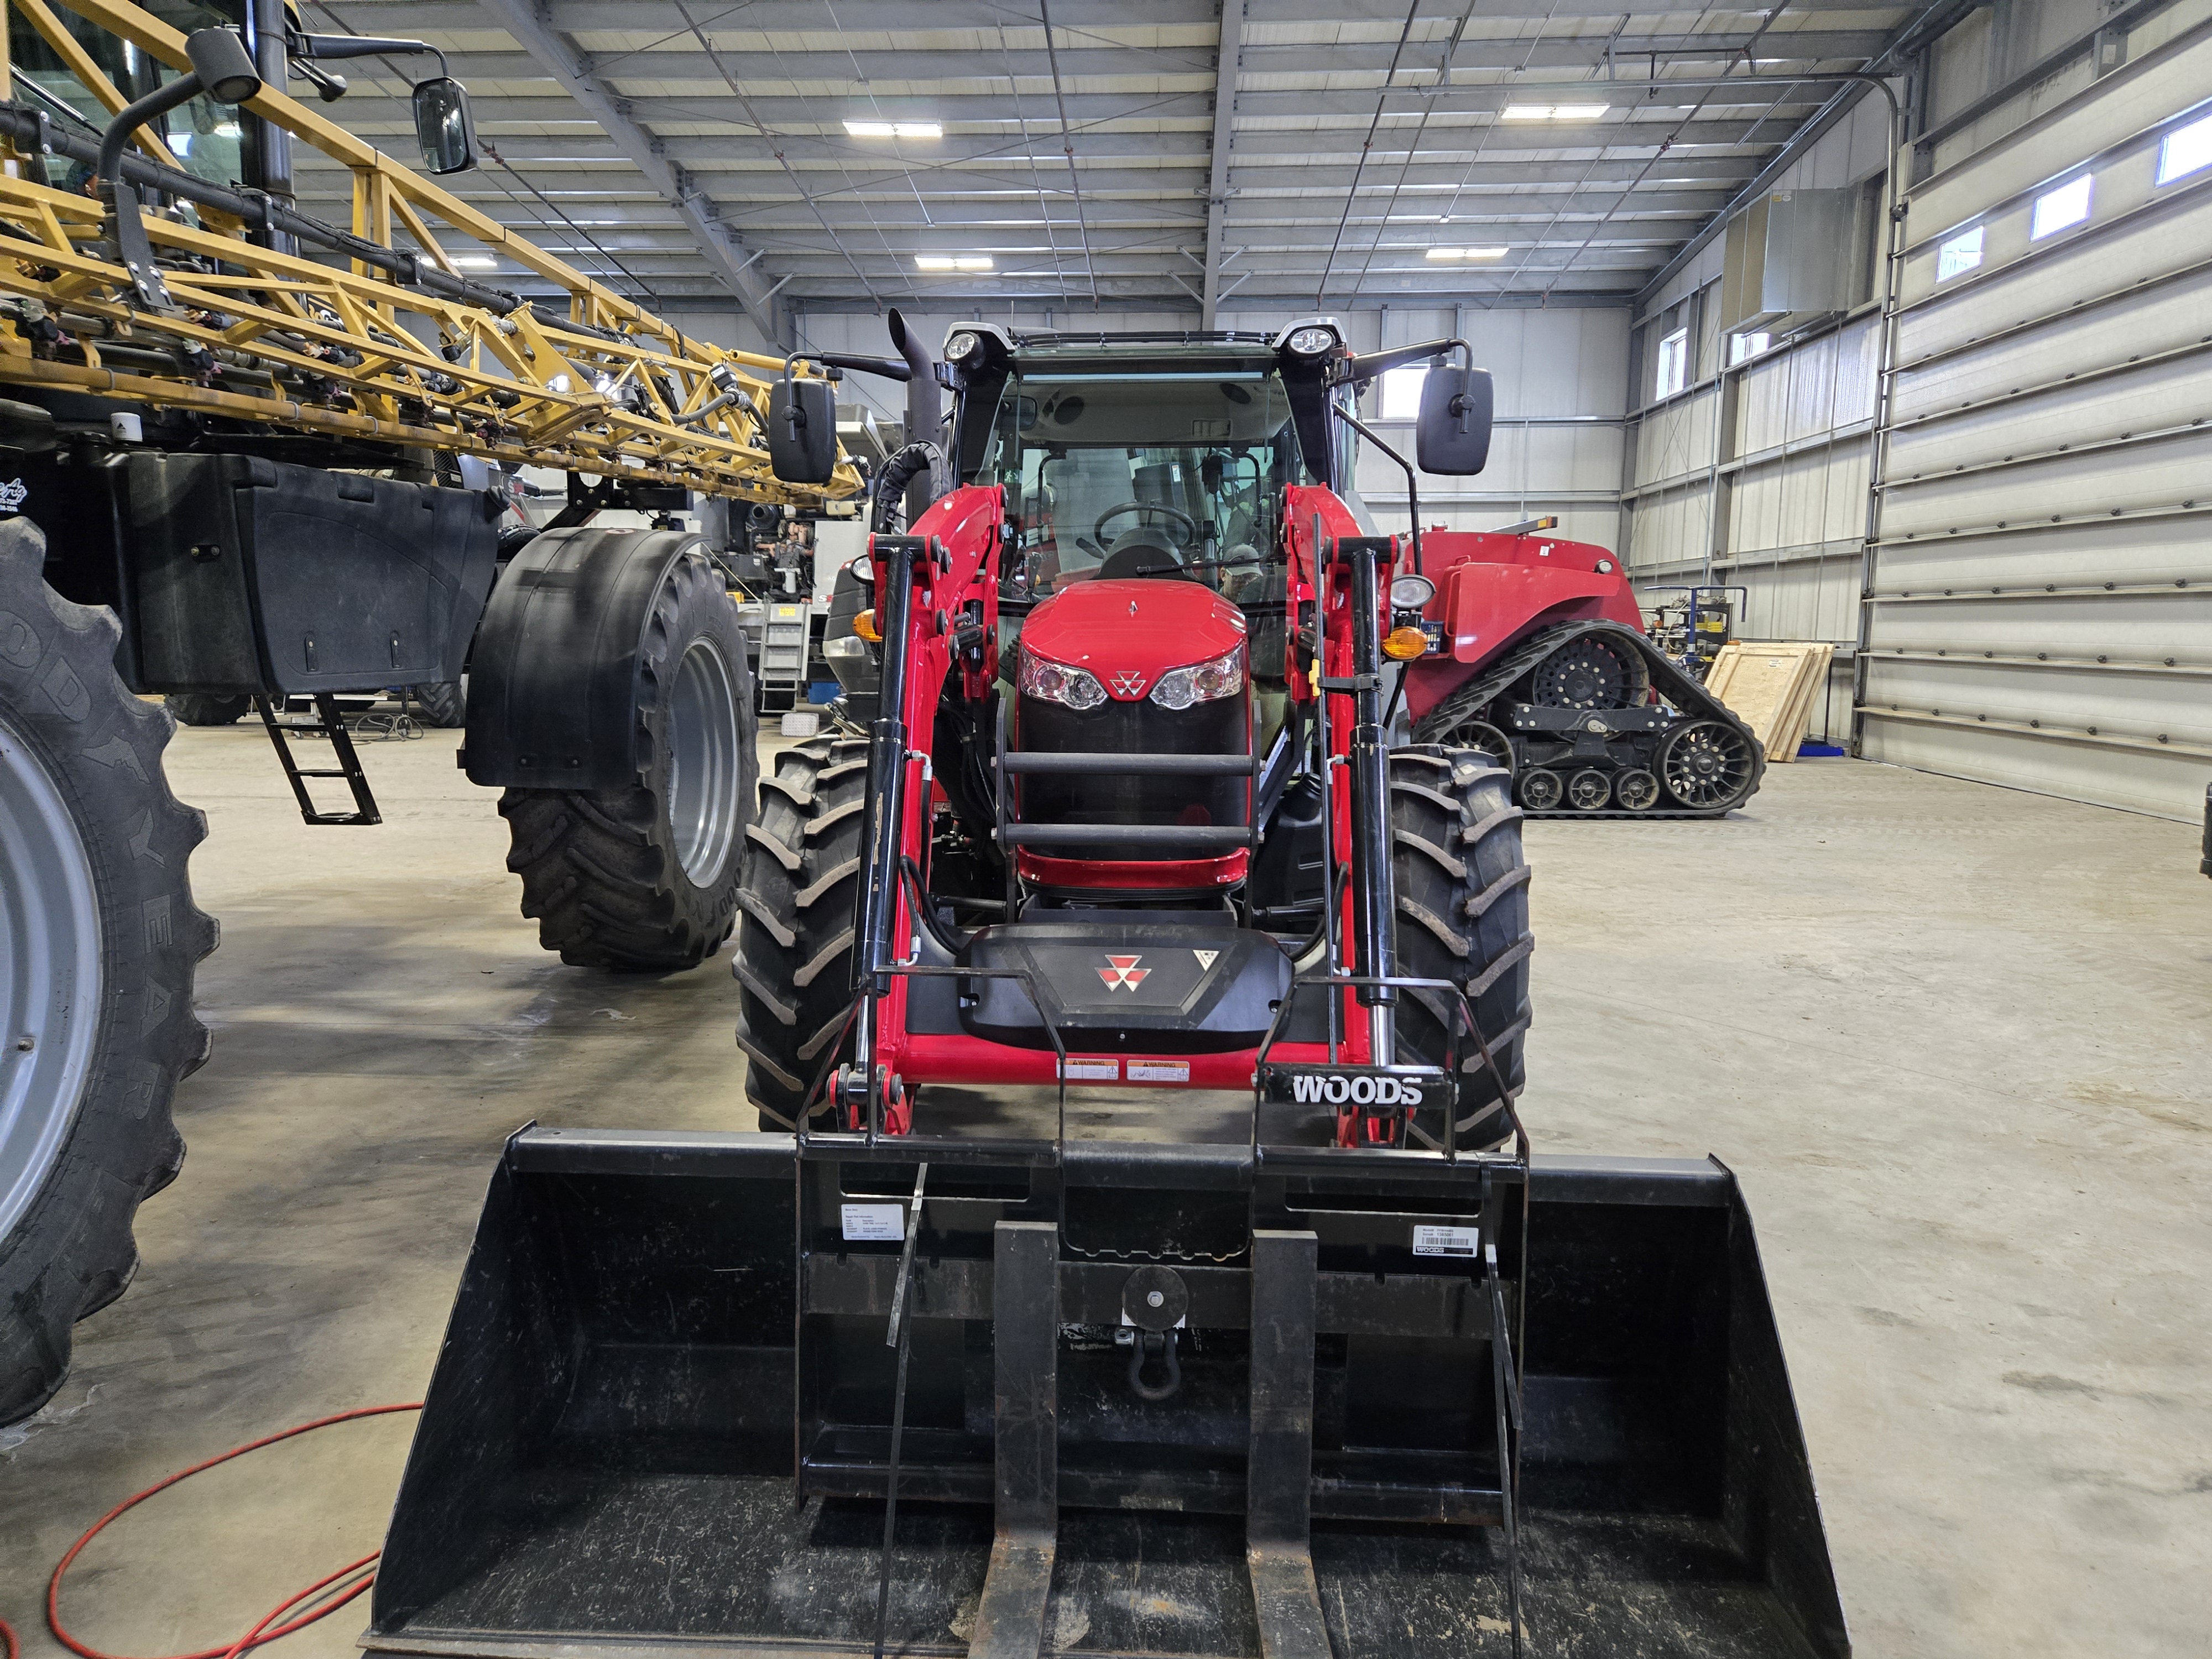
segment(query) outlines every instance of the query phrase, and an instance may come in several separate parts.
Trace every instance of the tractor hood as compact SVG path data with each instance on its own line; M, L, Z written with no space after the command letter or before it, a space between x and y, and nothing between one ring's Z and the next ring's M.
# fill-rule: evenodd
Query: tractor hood
M1090 671L1117 702L1142 699L1166 671L1218 658L1245 643L1247 624L1241 611L1203 584L1189 580L1148 577L1127 580L1093 580L1079 582L1037 606L1023 628L1022 647L1040 658Z

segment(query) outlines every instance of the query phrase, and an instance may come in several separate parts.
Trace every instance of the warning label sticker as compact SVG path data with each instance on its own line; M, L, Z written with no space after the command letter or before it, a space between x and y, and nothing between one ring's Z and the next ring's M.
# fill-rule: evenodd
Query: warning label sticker
M1115 1058L1097 1059L1072 1058L1064 1062L1064 1077L1068 1080L1102 1081L1119 1080L1121 1076L1121 1061Z
M1416 1255L1445 1255L1473 1258L1480 1253L1480 1229L1443 1225L1417 1224L1413 1230L1413 1250Z
M847 1203L842 1205L842 1237L848 1242L880 1242L903 1243L905 1206L894 1203Z
M1188 1083L1190 1077L1190 1063L1186 1060L1133 1060L1128 1062L1127 1077L1129 1081Z

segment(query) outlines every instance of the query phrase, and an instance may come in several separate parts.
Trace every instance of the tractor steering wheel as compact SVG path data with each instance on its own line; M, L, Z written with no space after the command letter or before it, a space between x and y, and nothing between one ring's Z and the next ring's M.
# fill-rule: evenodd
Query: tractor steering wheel
M1112 539L1105 528L1109 521L1126 514L1136 513L1141 524L1145 514L1158 514L1167 519L1171 539L1177 550L1187 547L1198 538L1199 528L1196 520L1188 514L1164 503L1130 500L1115 506L1101 514L1095 523L1093 535L1102 545L1110 546Z

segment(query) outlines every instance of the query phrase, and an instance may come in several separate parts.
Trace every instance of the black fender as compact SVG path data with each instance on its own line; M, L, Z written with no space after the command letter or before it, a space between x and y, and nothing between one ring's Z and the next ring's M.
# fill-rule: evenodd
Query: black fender
M592 790L621 787L635 781L640 764L638 647L655 598L676 561L706 542L694 532L582 526L541 532L514 554L485 606L471 660L463 767L472 782L487 787Z

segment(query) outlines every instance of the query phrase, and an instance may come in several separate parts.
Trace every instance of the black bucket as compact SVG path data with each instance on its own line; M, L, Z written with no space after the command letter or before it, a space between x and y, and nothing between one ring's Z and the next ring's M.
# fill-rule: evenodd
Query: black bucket
M1508 1159L1104 1142L888 1142L531 1130L514 1139L496 1174L410 1456L376 1585L367 1648L396 1653L582 1656L617 1650L854 1652L876 1641L899 1352L885 1341L918 1166L928 1163L907 1297L908 1361L884 1635L898 1653L1415 1656L1510 1650L1516 1557L1528 1652L1549 1655L1846 1655L1849 1650L1805 1453L1747 1216L1731 1175L1711 1161L1540 1159L1527 1173ZM1516 1468L1518 1527L1504 1528Z

